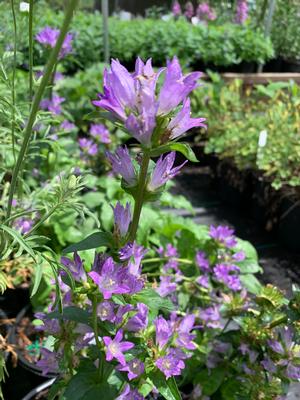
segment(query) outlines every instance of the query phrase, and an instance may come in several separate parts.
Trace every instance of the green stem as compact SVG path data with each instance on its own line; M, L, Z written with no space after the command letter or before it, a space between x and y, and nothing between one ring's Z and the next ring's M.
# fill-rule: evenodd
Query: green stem
M92 303L92 311L93 327L95 338L96 345L99 351L103 350L102 349L102 346L100 340L99 341L98 322L97 308L98 302L97 303L97 298L96 294L93 298ZM101 358L101 353L100 353L99 357L98 374L100 382L102 380L103 370L102 368L103 364Z
M33 4L34 6L33 0L30 0L29 5L29 104L31 105L33 97Z
M16 70L16 66L17 38L17 27L15 11L14 4L14 0L11 0L11 8L13 19L14 35L14 39L13 60L12 80L11 91L12 103L11 128L12 142L12 146L14 161L16 161L15 146L15 105L16 107L15 100L15 84Z
M60 207L60 204L57 204L36 223L28 233L24 235L24 239L25 238L29 236L33 234L32 233L42 225L50 216L54 214L56 210Z
M150 162L150 157L149 153L144 153L143 155L142 162L140 170L138 185L138 191L135 200L134 210L133 217L130 229L129 239L132 243L135 239L138 227L140 217L144 199L144 194L146 185L149 162Z
M142 260L142 263L145 264L160 262L167 261L170 259L167 257L158 257L156 258L150 258ZM186 259L176 258L172 258L173 260L183 264L193 265L193 261Z
M70 0L66 12L64 21L57 41L55 46L52 50L39 87L35 95L29 116L27 124L25 128L23 142L13 171L9 195L6 218L9 218L11 213L13 197L17 186L18 176L21 170L22 164L27 152L28 147L32 134L32 130L43 94L48 83L54 66L57 61L59 53L66 35L73 16L73 12L77 5L79 0Z

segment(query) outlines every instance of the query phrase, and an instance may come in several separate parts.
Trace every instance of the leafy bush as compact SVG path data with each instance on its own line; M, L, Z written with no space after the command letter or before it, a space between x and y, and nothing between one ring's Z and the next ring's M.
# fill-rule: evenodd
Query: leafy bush
M223 158L230 158L241 169L249 168L261 171L265 177L271 181L274 188L278 189L284 185L295 186L300 186L299 172L300 158L300 88L294 83L273 83L266 86L259 85L243 93L242 82L237 80L227 85L214 75L214 83L207 85L209 94L204 97L199 90L193 101L195 109L201 107L208 120L207 144L204 150L208 153L214 153ZM263 148L258 145L260 135L263 130L267 131L267 143Z

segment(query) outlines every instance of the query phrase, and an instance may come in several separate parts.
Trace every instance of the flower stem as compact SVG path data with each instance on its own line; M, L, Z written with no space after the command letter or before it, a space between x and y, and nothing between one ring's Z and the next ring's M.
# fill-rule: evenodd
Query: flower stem
M30 0L29 5L29 104L31 105L33 97L33 0Z
M97 296L96 295L93 297L92 304L92 311L93 327L95 338L96 345L99 351L101 351L102 347L99 339L98 324L97 306L98 304L97 300ZM101 359L101 354L100 354L98 360L99 360L98 371L99 379L101 382L102 378L103 371L102 367L103 363Z
M143 155L140 171L139 175L138 188L137 197L136 195L135 201L133 217L130 229L129 237L129 241L133 242L135 239L138 227L140 217L144 199L144 194L146 185L146 181L150 159L150 154L145 152Z
M20 174L22 165L25 158L32 133L32 130L43 94L48 83L54 66L57 61L60 50L72 19L74 10L77 5L79 0L70 0L66 12L64 21L56 44L51 53L47 64L39 87L34 97L33 104L32 104L28 120L24 133L23 140L17 160L13 171L6 214L6 218L9 218L11 214L12 204L13 197L16 189L19 174Z
M15 99L15 87L16 67L16 63L17 41L17 25L16 20L15 9L14 0L11 0L11 9L13 18L14 36L13 60L12 76L11 93L12 102L11 115L11 128L12 142L12 146L14 161L16 161L15 146L15 106L16 108Z

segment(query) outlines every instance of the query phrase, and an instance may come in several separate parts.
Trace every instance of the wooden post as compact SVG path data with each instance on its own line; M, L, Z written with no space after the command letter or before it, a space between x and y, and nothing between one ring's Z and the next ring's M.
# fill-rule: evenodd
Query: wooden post
M102 8L103 28L103 35L104 55L104 61L107 65L108 64L110 60L109 41L108 21L109 12L108 5L108 0L102 0L101 3Z

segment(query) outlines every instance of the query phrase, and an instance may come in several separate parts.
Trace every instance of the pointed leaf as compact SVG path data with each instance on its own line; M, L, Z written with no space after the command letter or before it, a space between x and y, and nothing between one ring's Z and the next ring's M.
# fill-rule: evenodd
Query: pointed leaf
M65 254L73 252L78 251L93 249L100 247L111 247L112 243L112 237L111 233L107 232L96 232L81 241L71 245L64 249L62 253Z
M166 145L163 145L157 148L152 150L150 154L152 157L156 157L167 152L174 151L180 152L181 153L190 161L194 162L198 162L198 161L193 151L189 145L185 143L179 142L174 142Z

